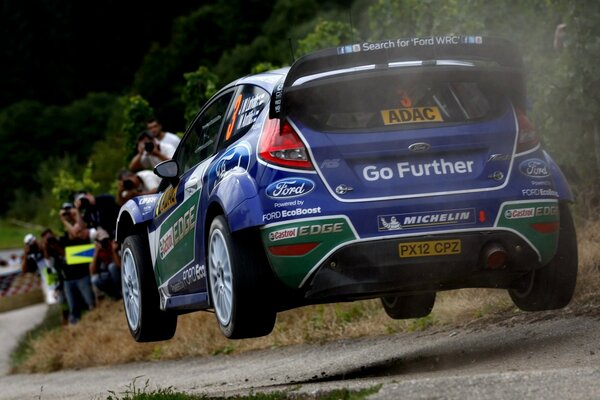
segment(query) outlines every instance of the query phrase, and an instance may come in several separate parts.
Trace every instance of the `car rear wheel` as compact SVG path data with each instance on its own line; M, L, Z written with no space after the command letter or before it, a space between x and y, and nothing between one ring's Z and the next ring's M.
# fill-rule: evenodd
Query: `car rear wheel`
M141 235L134 235L126 238L123 244L122 261L122 292L128 326L131 334L137 342L148 342L166 340L172 338L175 334L177 322L177 314L161 311L158 290L152 269L147 242Z
M246 233L231 234L224 216L218 216L211 222L208 247L208 268L211 299L215 312L218 324L223 334L228 338L237 339L263 336L268 334L272 331L277 314L267 300L265 282L269 282L266 261L261 255L262 246L257 240L257 235L253 236Z
M425 317L430 314L435 302L436 297L436 293L425 293L427 294L399 296L386 296L381 298L382 305L387 315L393 319L405 319Z
M571 213L567 204L560 203L560 225L558 242L556 254L547 265L528 274L522 278L517 289L510 289L509 293L515 305L525 311L537 311L557 309L564 307L570 302L574 293L577 276L578 266L577 241L575 228Z

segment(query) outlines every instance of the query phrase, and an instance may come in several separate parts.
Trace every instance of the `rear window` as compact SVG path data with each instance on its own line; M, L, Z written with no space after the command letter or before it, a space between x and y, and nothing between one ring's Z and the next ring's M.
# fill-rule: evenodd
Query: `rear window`
M382 129L387 128L396 130L409 127L426 126L474 121L489 117L498 111L498 96L493 89L483 83L465 80L429 80L412 76L375 77L317 84L312 83L311 87L295 89L286 100L290 102L288 109L291 116L300 120L314 129L323 130Z

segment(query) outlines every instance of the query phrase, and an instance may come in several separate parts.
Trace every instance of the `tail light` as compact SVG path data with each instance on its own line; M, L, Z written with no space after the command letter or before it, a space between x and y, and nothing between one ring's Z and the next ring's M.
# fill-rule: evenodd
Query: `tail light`
M521 109L517 108L516 110L517 118L518 130L518 134L517 153L521 153L535 147L539 144L539 139L533 125L526 115Z
M280 119L266 119L259 145L259 156L264 160L272 164L293 168L302 169L313 169L313 166L309 158L307 150L304 144L295 130L287 120L280 122Z

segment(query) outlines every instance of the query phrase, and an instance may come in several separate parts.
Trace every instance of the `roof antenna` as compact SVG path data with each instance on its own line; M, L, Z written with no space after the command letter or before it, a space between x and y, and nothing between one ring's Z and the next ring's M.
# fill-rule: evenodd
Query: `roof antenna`
M292 58L292 63L294 63L296 58L295 59L294 47L293 49L292 39L290 38L288 38L289 45Z

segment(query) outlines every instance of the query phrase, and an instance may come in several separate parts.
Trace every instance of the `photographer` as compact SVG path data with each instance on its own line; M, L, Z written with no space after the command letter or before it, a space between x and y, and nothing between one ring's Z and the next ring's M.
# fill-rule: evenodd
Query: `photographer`
M38 272L38 266L44 262L44 257L42 249L39 245L36 238L33 234L27 234L24 238L24 252L22 260L21 269L23 273L28 273L26 272L34 273Z
M90 230L94 229L103 228L108 233L111 238L114 238L116 226L116 222L119 210L119 206L116 202L114 196L106 194L95 196L89 192L81 191L75 195L74 202L84 226ZM88 231L87 239L92 239Z
M121 206L130 199L137 196L156 193L158 187L160 183L161 179L150 170L144 170L134 173L128 170L123 170L119 173L118 178L117 203Z
M66 202L62 205L59 213L60 219L67 234L70 240L84 240L89 239L89 231L86 226L84 221L82 220L78 209L71 203Z
M90 264L91 282L98 290L116 300L121 298L121 281L120 258L117 252L117 244L109 238L108 233L100 227L97 231L95 241L95 248L92 262Z
M136 172L144 169L148 169L152 170L157 164L163 161L171 159L176 149L171 145L167 143L160 143L147 131L142 131L137 138L137 154L132 159L130 163L129 168L131 171Z
M72 239L68 232L58 239L54 235L52 231L48 229L41 235L46 244L45 249L46 257L49 261L51 266L58 272L60 280L62 284L64 296L67 303L69 311L68 316L68 322L75 325L80 319L83 311L93 309L95 305L95 299L93 293L89 272L89 262L68 264L66 254L66 249L70 246L77 246L89 243L89 239Z

